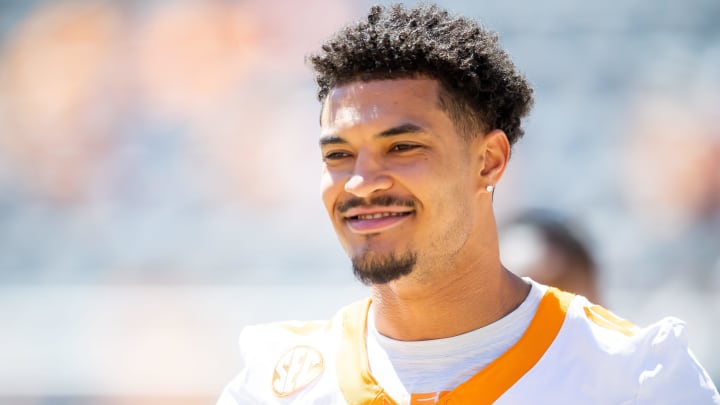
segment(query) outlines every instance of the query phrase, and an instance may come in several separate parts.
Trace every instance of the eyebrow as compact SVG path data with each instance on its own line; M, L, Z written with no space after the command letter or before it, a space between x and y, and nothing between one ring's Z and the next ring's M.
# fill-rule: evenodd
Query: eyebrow
M403 134L426 132L423 128L417 125L410 123L406 123L398 126L387 129L376 135L381 138L396 136ZM333 144L343 144L348 142L336 134L329 134L320 138L319 142L320 146L328 145Z
M330 135L322 136L319 141L319 144L321 147L326 145L339 144L344 144L348 142L344 140L344 139L336 135Z
M406 123L404 124L390 128L377 135L380 137L389 137L402 134L414 133L425 132L424 129L417 125L410 123Z

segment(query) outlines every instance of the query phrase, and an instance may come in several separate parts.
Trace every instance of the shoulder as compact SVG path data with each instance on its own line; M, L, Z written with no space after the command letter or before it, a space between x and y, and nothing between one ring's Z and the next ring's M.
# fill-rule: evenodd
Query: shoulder
M309 346L325 352L331 346L335 346L340 334L345 326L345 320L350 316L365 316L369 298L351 304L340 309L333 318L325 320L307 321L287 321L247 326L240 332L239 343L243 357L246 362L256 358L264 361L281 355L286 351L296 346Z
M273 351L284 346L300 343L308 343L323 339L331 332L333 325L333 319L328 320L306 321L293 321L279 322L247 326L241 331L239 339L239 344L244 355L251 355L256 352L260 348Z
M578 296L572 302L568 309L566 319L558 338L562 340L566 347L577 347L582 350L607 359L623 361L626 365L645 369L652 360L687 354L688 349L688 342L686 324L682 321L673 317L666 317L646 327L641 327L609 310L602 306L591 303L583 297Z
M650 325L643 327L638 326L631 321L620 316L602 306L594 304L579 295L572 302L568 309L565 324L561 332L579 340L583 346L591 345L608 355L615 355L636 358L645 358L653 356L670 356L688 352L688 341L686 325L683 321L674 317L666 317Z
M712 403L720 400L710 378L689 349L686 323L674 317L666 317L646 327L640 327L601 306L593 304L583 297L577 296L569 305L563 326L554 343L551 351L557 359L561 358L581 375L603 386L611 387L607 391L622 390L623 398L632 398L639 403Z
M709 376L696 359L688 345L688 337L686 325L683 321L673 317L667 317L641 330L643 353L637 375L639 403L687 403L700 404L711 403L720 404L720 397Z
M289 321L247 326L241 332L239 341L243 370L226 388L222 398L227 398L228 404L243 403L309 403L325 401L338 395L335 372L335 360L346 313L358 309L366 300L341 309L332 319L315 321ZM331 403L341 403L339 399L332 399Z

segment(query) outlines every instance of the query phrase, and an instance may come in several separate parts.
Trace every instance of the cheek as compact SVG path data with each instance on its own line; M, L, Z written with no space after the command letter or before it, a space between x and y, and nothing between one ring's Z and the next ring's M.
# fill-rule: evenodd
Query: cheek
M466 184L458 182L447 182L439 184L433 191L433 199L435 202L439 216L446 219L445 226L459 232L465 232L472 227L472 223L474 219L472 207L475 199L475 194L472 189Z
M321 176L321 197L328 213L332 216L333 207L337 200L340 192L343 188L343 182L339 175L330 172L326 169L323 169Z

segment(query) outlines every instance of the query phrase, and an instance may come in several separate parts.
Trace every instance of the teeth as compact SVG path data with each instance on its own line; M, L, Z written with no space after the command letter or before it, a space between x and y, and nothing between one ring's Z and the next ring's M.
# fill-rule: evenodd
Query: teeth
M395 212L391 213L378 213L372 214L358 215L357 218L361 220L373 219L377 219L385 217L397 216L401 216L406 214L402 212L393 213Z

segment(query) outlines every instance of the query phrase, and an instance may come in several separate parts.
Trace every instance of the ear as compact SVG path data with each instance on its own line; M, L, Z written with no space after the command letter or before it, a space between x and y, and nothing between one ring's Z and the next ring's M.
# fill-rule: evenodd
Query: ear
M502 130L494 129L478 139L478 158L480 159L479 176L480 186L484 191L487 186L491 186L495 187L503 176L506 167L510 156L510 144L506 135Z

